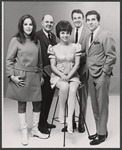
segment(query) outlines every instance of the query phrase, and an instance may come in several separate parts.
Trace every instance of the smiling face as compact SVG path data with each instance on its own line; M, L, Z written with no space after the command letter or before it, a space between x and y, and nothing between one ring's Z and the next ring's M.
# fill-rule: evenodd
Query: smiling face
M70 34L69 32L65 31L60 31L60 35L58 36L60 36L60 40L65 43L66 42L68 42Z
M28 36L32 33L33 27L32 20L30 18L26 18L23 23L23 29L24 33Z
M88 15L86 19L86 22L89 28L92 32L95 31L97 27L98 27L100 23L97 19L97 16L95 15Z
M77 28L81 27L83 23L83 17L81 13L73 13L72 19L75 26Z
M53 21L53 17L49 15L45 15L43 20L41 24L42 24L43 27L46 32L50 32L53 28L54 22Z

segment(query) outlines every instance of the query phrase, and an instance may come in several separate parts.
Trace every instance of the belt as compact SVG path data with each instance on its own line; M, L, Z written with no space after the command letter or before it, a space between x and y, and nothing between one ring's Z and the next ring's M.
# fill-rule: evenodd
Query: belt
M42 70L40 68L36 67L26 67L19 64L15 64L14 67L14 69L21 70L28 72L36 72L34 73L42 72Z

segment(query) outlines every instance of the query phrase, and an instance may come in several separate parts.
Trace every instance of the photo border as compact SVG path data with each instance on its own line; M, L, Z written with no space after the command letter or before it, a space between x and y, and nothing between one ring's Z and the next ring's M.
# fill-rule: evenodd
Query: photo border
M4 150L10 149L8 148L2 148L2 125L3 119L2 115L3 103L2 98L3 100L3 54L2 52L3 46L2 42L3 44L3 30L2 26L3 28L3 24L2 20L3 16L2 10L3 12L2 2L7 2L7 1L7 0L2 0L0 4L1 4L1 34L2 32L1 37L0 43L1 49L0 53L1 55L0 60L1 58L1 69L0 67L1 75L2 79L0 80L1 82L1 94L0 92L1 98L1 103L0 107L1 109L1 113L0 117L1 123L0 122L1 126L0 134L1 136L1 144L0 142L1 146L0 149L6 149ZM121 137L122 133L121 132L121 127L122 127L121 123L122 115L121 116L122 112L122 108L121 95L121 91L120 93L120 148L100 148L103 149L111 149L113 150L120 149L122 148L121 145L122 138ZM122 6L121 1L106 1L104 0L103 2L120 2L120 58L122 57L121 47L122 49L121 38L122 27L121 25L122 21L121 16L122 11L121 6ZM20 2L26 2L24 1L31 2L50 2L52 1L48 0L35 0L37 1L31 0L23 0ZM53 149L51 150L55 149L53 150L60 149L64 149L62 148L28 148L31 149L43 149L41 150L45 149L43 150ZM121 75L121 67L122 63L121 59L120 60L120 91L122 90L121 85L121 80L122 82ZM85 149L91 149L93 147L89 148L64 148L68 150L73 149L78 149L76 150ZM66 0L58 1L60 0L56 1L56 0L51 2L70 2L71 1ZM101 2L103 1L87 1L87 0L84 2ZM83 2L85 1L79 0L75 1L78 2ZM13 149L22 149L20 148L10 148L12 150ZM14 0L16 2L20 0ZM26 147L23 149L27 149ZM8 1L8 2L10 2L9 0ZM73 2L75 2L74 0Z

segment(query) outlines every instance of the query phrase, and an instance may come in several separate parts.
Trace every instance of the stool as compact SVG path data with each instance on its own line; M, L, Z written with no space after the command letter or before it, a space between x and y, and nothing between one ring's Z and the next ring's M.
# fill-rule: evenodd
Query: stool
M59 96L58 94L57 101L56 102L54 111L52 119L52 123L51 123L52 125L54 121L60 122L58 120L58 117L55 117L55 112L56 114L57 107L59 100ZM64 120L64 128L66 126L66 122L67 112L67 101L66 99L65 107ZM82 110L81 113L83 117L84 123L86 127L86 129L88 133L89 137L90 137L90 136L87 125L85 121L85 120ZM80 103L78 92L78 90L77 91L76 97L79 105L79 108L81 104ZM66 132L64 132L63 145L65 148L65 142ZM82 85L80 85L78 89L79 89L84 87L83 83ZM50 131L49 138L51 133L51 128ZM76 116L74 116L78 118L80 117Z
M57 109L57 105L59 100L59 96L58 95L55 107L54 112L52 119L52 123L51 123L52 125L54 120L57 121L58 121L57 118L59 117L55 117L56 109ZM44 71L45 71L47 75L51 76L51 71L52 73L51 67L52 66L48 65L44 67ZM84 123L85 124L88 135L88 137L91 141L92 138L89 133L89 131L86 123L85 120L84 116L82 111L80 110L83 117ZM66 118L67 116L66 115L67 101L66 99L65 109L64 120L64 128L66 125ZM79 105L80 106L81 105L80 102L78 94L78 90L77 91L76 97ZM65 146L65 131L64 133L64 137L63 146ZM78 89L79 89L84 87L83 83L82 85L80 85ZM50 131L48 138L49 138L51 133L51 128ZM42 72L44 75L46 74L42 71Z

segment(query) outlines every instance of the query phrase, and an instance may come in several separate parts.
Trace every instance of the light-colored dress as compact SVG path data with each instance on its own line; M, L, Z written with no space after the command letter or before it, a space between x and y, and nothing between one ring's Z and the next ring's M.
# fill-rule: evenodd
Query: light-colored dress
M11 99L24 102L41 101L42 99L41 89L40 82L42 74L40 72L39 73L37 68L42 68L42 61L41 54L40 43L36 44L32 41L29 39L28 38L24 44L22 44L18 41L16 37L13 37L10 42L8 49L8 51L6 61L6 67L7 77L11 76L12 75L18 76L25 81L25 86L23 87L18 88L14 82L10 79L9 78L8 86L7 90L6 97Z
M53 46L48 47L48 52L50 60L52 58L54 58L56 61L56 65L57 69L66 75L70 74L69 73L73 67L75 62L75 56L78 55L80 56L82 54L81 51L81 45L79 43L75 44L76 43L69 43L71 44L70 47L71 45L70 53L69 51L68 55L65 55L64 53L64 55L59 52L58 47L57 45L52 47ZM51 74L51 78L50 80L52 89L53 88L54 88L57 83L57 82L61 80L62 79L53 72ZM73 81L79 83L79 84L81 83L79 79L78 73L77 72L71 77L73 78L70 78L69 82Z

